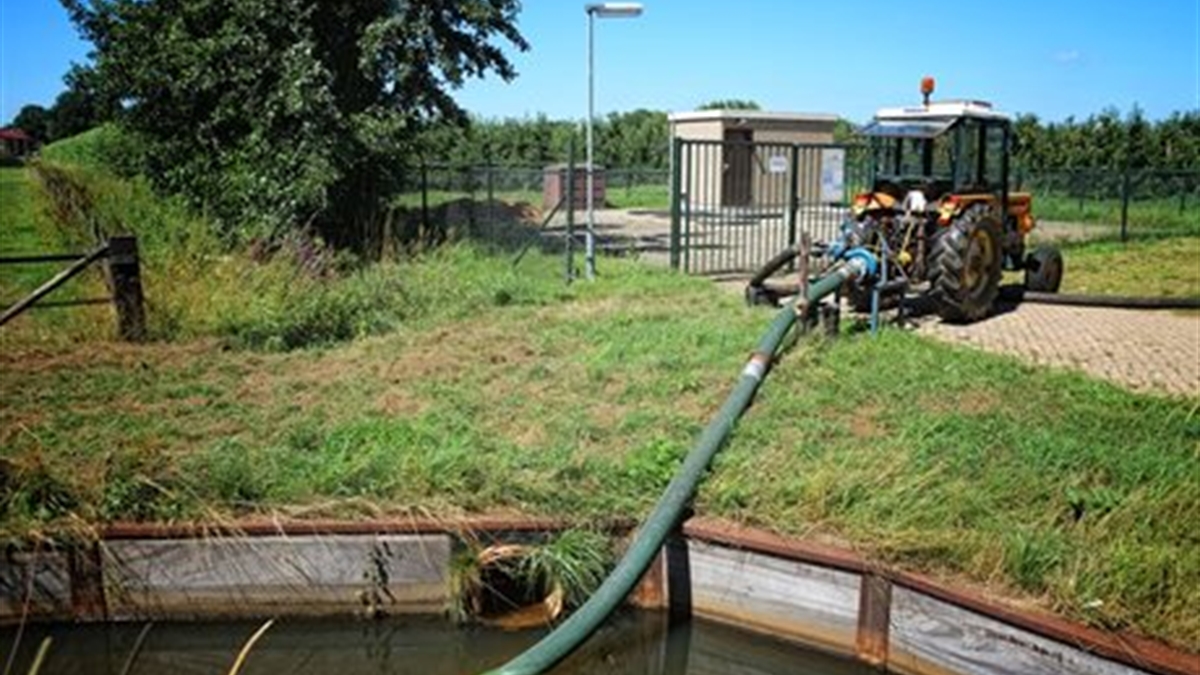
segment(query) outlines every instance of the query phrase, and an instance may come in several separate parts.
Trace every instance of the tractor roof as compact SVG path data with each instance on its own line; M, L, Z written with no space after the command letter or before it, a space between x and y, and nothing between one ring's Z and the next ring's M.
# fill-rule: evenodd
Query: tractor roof
M979 101L963 100L965 101L950 101L932 102L927 105L909 107L887 108L879 110L875 116L877 120L930 120L953 119L968 117L982 119L1007 120L1011 118L1006 114L995 110L990 103Z
M874 120L860 129L859 133L869 136L916 138L933 138L945 132L959 120L966 118L993 120L1009 120L1008 115L994 110L989 103L974 101L948 101L931 103L923 106L900 108L886 108L878 111Z

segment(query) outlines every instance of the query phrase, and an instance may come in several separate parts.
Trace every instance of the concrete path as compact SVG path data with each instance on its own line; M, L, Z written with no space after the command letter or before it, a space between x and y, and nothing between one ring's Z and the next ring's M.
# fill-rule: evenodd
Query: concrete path
M1014 356L1032 364L1078 369L1137 391L1200 397L1200 314L1172 312L1021 304L978 323L962 326L943 323L934 316L920 320L918 331L933 338ZM604 210L597 214L598 232L609 250L636 251L644 260L667 265L670 226L665 214L648 211ZM1071 227L1067 223L1056 233L1069 235ZM741 294L743 286L724 283Z

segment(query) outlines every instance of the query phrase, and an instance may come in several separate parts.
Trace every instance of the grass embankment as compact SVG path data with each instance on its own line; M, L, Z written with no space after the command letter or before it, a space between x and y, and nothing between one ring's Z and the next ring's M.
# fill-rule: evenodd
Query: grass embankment
M221 349L209 342L143 347L99 346L59 353L9 353L1 359L4 532L9 538L111 520L227 519L268 512L300 517L497 511L590 518L644 515L726 390L768 318L707 283L611 260L600 283L563 289L557 260L535 254L515 273L508 260L457 247L408 265L380 269L414 304L398 331L329 349L271 353ZM832 537L906 567L965 578L1098 624L1129 627L1200 649L1200 573L1195 524L1200 521L1200 425L1196 401L1143 397L1077 375L1034 369L1009 360L886 331L881 339L852 338L828 347L797 349L777 369L702 491L697 510L804 536Z

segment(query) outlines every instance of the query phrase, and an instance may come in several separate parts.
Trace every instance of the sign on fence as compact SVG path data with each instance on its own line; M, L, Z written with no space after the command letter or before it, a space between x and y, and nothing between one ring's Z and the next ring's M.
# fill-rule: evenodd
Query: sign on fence
M845 201L845 150L841 148L827 148L821 150L820 199L821 203L839 203Z

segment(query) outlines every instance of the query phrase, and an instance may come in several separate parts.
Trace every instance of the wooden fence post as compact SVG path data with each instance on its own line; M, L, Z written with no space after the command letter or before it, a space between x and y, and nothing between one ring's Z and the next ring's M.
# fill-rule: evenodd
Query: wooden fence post
M146 338L146 327L143 291L140 278L140 266L136 236L125 235L111 237L108 241L109 254L108 259L109 276L118 323L118 333L121 339L132 342L140 342Z

